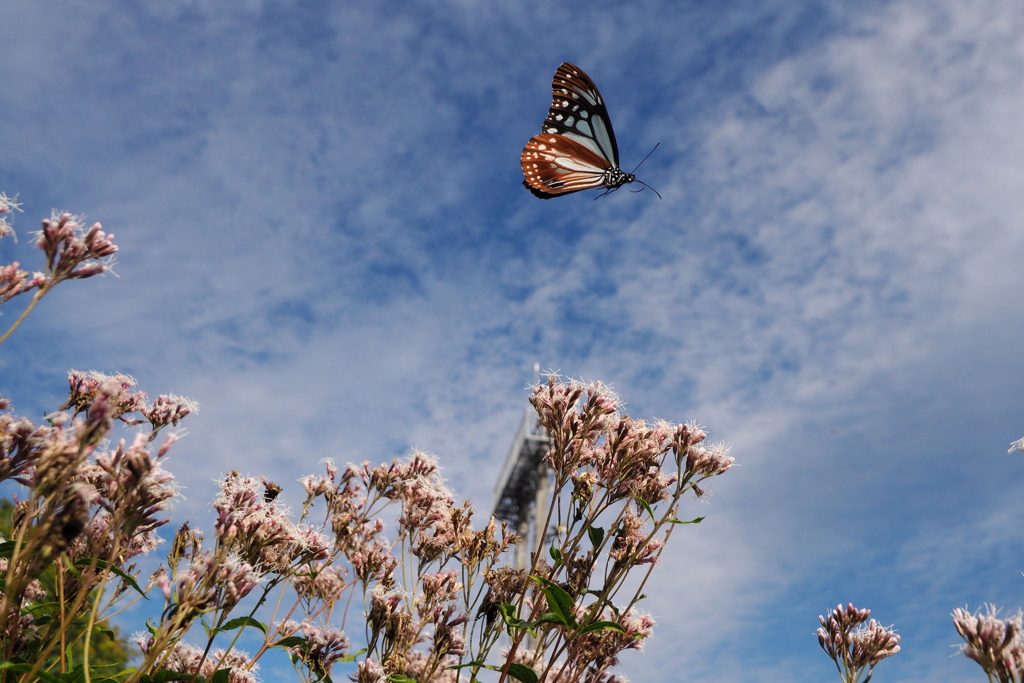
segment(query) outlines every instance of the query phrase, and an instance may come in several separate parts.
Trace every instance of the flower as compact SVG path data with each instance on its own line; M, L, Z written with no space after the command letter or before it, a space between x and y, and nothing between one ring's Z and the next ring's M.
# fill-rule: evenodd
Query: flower
M818 616L822 627L816 630L820 646L833 661L846 683L857 683L865 669L869 680L877 663L899 651L900 636L896 635L892 627L883 627L873 619L859 629L854 629L867 621L871 613L870 609L857 609L850 602L845 609L841 604L826 617Z
M992 605L987 605L972 615L966 608L956 608L952 614L955 627L966 643L959 648L965 656L977 662L989 676L1003 683L1018 683L1024 679L1024 643L1022 637L1022 612L1018 612L1005 619L998 618L998 609Z

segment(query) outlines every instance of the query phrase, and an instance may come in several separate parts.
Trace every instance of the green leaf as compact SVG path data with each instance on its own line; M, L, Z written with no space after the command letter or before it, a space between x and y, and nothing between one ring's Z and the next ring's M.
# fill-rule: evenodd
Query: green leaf
M668 523L677 524L694 524L702 522L706 517L699 517L692 520L686 521L679 520L675 519L671 520L667 520Z
M562 619L561 623L572 629L578 628L572 612L574 601L573 597L561 587L553 582L545 578L533 576L531 578L541 586L551 610Z
M544 623L553 623L571 629L573 628L573 624L567 623L563 617L553 612L548 612L541 615L532 625L536 625Z
M587 625L578 631L578 635L599 631L610 630L625 633L625 629L619 624L615 622L606 620L599 620Z
M84 667L81 665L77 665L70 671L59 674L58 679L64 683L85 683L85 678Z
M300 647L309 642L306 638L298 636L289 636L291 637L286 637L279 640L272 645L275 647L291 648Z
M77 665L71 671L60 674L58 678L63 683L84 683L87 681L85 669L82 665ZM117 679L102 674L103 669L115 669L116 665L110 665L102 665L90 667L90 675L89 680L93 683L117 683Z
M14 550L18 544L14 541L6 541L1 543L0 544L0 558L6 558L10 559L13 555Z
M639 505L645 510L653 521L657 522L654 512L649 503L641 498L634 496L634 498Z
M36 618L35 622L37 625L48 624L51 620L50 613L56 610L62 603L58 601L51 601L32 604L22 611L30 614L41 613L39 617Z
M149 598L143 589L139 585L134 578L115 565L110 566L112 572L120 578L143 597L148 600Z
M524 629L529 627L529 623L517 616L515 606L509 603L502 603L499 608L503 621L506 625L509 635L512 635L512 629Z
M508 676L524 683L538 683L538 677L535 671L531 668L521 663L514 662L509 665L508 672Z
M25 673L31 672L34 668L32 664L19 662L4 661L6 662L0 662L0 671L9 670L14 672ZM46 683L60 683L60 679L42 670L35 672L35 680L42 681Z
M393 683L418 683L415 678L411 678L403 675L395 674L387 676L387 680Z
M224 625L217 629L216 633L221 633L245 626L254 626L267 635L267 627L262 623L251 617L245 616L247 617L239 617L228 621Z
M595 551L601 546L605 536L605 530L601 527L592 526L587 528L587 531L589 538Z
M549 554L553 560L556 566L564 564L563 556L559 548L557 548L553 542L549 550Z
M210 683L229 683L230 668L222 668L218 669L210 679Z

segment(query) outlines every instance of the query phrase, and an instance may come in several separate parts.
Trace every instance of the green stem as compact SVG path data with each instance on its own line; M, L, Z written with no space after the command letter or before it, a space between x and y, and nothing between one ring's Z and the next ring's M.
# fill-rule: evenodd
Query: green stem
M0 338L0 345L4 342L24 320L36 305L51 288L53 284L47 283L40 286L30 303L25 309L19 317L5 333Z

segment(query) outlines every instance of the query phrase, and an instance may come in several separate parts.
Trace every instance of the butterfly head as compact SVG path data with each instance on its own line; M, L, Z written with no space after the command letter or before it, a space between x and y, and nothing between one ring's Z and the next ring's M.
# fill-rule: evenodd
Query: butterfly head
M609 189L616 189L625 184L631 183L636 181L635 175L621 171L620 169L612 167L605 170L603 186Z

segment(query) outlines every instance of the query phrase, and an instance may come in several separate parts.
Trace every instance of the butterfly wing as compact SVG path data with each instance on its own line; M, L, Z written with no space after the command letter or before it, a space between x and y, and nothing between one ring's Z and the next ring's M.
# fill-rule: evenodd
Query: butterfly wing
M569 138L585 146L604 159L608 166L619 168L617 145L608 113L599 90L591 79L578 67L569 63L563 63L558 68L552 81L553 102L542 128L543 133L555 133Z
M618 170L618 150L612 126L602 98L595 84L581 69L570 63L564 63L557 69L552 82L553 101L542 127L542 134L532 138L523 151L521 161L525 179L523 184L537 197L548 198L592 188L612 188L633 180Z
M525 179L523 184L536 196L547 199L564 194L605 186L607 161L582 144L566 136L546 133L533 137L523 150L521 161Z

